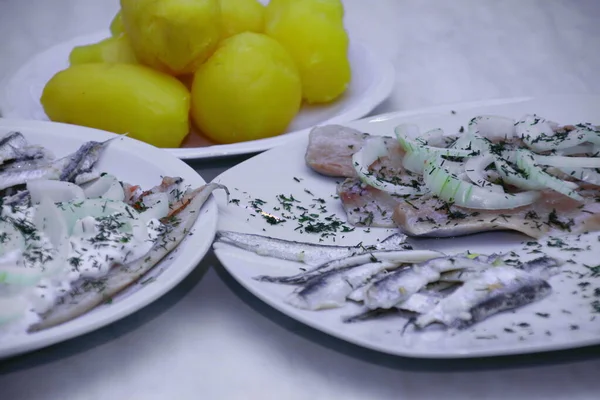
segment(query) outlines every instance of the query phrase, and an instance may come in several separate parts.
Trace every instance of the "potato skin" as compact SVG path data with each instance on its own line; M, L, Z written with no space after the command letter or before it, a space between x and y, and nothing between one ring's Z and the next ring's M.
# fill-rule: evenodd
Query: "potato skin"
M118 36L113 36L96 43L74 47L69 56L70 65L86 63L125 63L138 64L137 60L129 42L126 34L122 34Z
M137 58L140 62L157 70L177 76L192 73L212 54L221 39L222 25L219 0L121 0L121 12L124 28L129 37Z
M75 124L104 130L120 134L127 133L132 137L160 147L174 148L179 146L189 131L189 117L190 94L183 84L175 78L140 65L126 64L91 63L74 65L54 75L44 88L41 98L41 102L48 117L53 121Z
M340 0L273 0L267 7L265 18L265 33L279 41L289 52L298 66L302 82L303 98L309 103L326 103L337 99L347 88L351 79L351 70L348 58L348 51L349 39L343 25L343 8Z
M110 31L112 36L118 36L124 33L124 29L121 12L120 9L115 16L113 18L110 25Z
M245 32L224 40L208 61L202 65L195 75L192 87L192 117L195 124L207 137L218 143L233 143L270 137L283 133L298 111L301 103L301 84L297 69L289 53L276 41L263 34Z
M220 2L222 25L223 23L223 33L222 38L224 39L243 32L251 32L262 33L264 30L264 15L265 7L257 0L219 0Z

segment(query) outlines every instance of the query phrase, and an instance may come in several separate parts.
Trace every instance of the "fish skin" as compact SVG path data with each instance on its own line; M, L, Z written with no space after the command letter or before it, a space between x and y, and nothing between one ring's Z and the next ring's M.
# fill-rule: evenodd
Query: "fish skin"
M460 270L468 268L482 268L484 264L480 261L462 256L446 256L432 259L405 269L399 269L387 275L383 278L373 283L365 293L364 302L365 306L371 309L380 308L390 308L404 301L414 294L423 289L426 285L439 280L442 273L450 271Z
M11 164L25 161L36 160L53 160L54 156L50 151L39 145L30 145L22 134L18 132L10 132L0 139L0 170Z
M372 276L381 271L396 268L399 264L388 262L375 262L353 267L346 267L324 273L308 281L304 286L297 289L284 301L298 308L310 310L316 310L341 307L345 305L347 296L358 286L365 283Z
M0 170L0 190L25 183L30 180L39 179L59 180L81 184L98 176L92 170L104 150L115 138L112 138L104 142L89 142L85 143L75 152L67 156L55 161L40 159L13 163Z
M450 327L462 329L500 312L510 309L517 308L541 299L545 297L551 293L551 286L543 279L513 267L503 266L492 268L483 272L480 277L468 281L446 298L438 303L436 307L427 313L422 315L416 319L415 324L418 328L423 328L433 323L438 322Z
M393 218L395 208L398 203L398 199L385 192L364 184L358 178L348 178L337 185L336 190L341 202L347 218L347 222L354 226L382 227L383 228L398 228Z
M228 231L218 231L216 237L215 243L225 243L257 254L263 256L273 257L286 260L301 262L313 266L317 266L333 260L366 253L370 251L387 250L395 250L410 249L404 243L406 237L401 234L393 234L382 241L372 245L341 246L306 243L285 240L266 236Z
M310 270L295 275L287 276L265 276L265 275L253 277L257 281L285 284L293 284L291 285L303 284L316 277L324 273L342 268L359 266L370 262L381 261L385 261L409 263L420 262L424 259L439 257L441 253L434 251L424 251L407 250L403 251L391 250L375 251L368 253L336 260L331 261Z
M309 143L305 155L305 161L307 165L315 171L323 175L337 177L357 178L357 174L352 164L352 155L360 150L364 144L372 135L366 134L351 128L338 125L325 125L313 128L309 134ZM391 137L384 137L384 141L389 152L394 155L390 160L386 160L385 164L390 168L402 168L400 160L403 153L404 153L396 139Z
M113 267L106 277L103 286L105 291L99 292L95 290L76 290L67 295L68 300L54 306L49 312L42 316L42 320L30 328L30 332L40 331L69 321L85 313L113 297L126 288L139 280L177 247L185 237L189 235L190 230L200 214L199 212L214 190L222 188L222 185L214 184L207 184L194 191L195 196L179 214L181 223L175 223L170 228L165 230L163 238L158 240L148 255L128 265ZM86 283L83 279L75 284L76 288Z

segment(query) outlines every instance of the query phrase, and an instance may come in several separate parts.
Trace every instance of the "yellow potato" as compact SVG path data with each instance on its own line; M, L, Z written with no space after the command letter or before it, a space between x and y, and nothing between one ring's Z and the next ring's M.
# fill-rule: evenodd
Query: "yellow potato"
M309 103L326 103L338 98L347 88L351 78L351 70L348 58L348 37L343 25L343 8L340 0L276 0L267 7L265 26L265 33L279 41L290 52L298 67L302 82L303 98Z
M125 30L129 37L137 58L140 62L160 71L175 75L181 75L195 72L198 67L212 54L221 38L222 28L219 0L121 0L121 8L122 18Z
M264 29L264 6L257 0L220 0L221 14L223 25L223 39L230 37L236 34L248 31L258 33L262 33Z
M93 44L74 47L70 54L69 59L71 65L86 63L97 63L101 62L108 63L125 63L136 64L137 60L125 33L118 36L114 36Z
M91 63L74 65L54 75L46 85L41 96L41 103L48 117L53 121L68 123L101 129L121 134L128 133L132 137L160 147L178 147L189 131L189 116L190 94L183 84L175 78L140 65L121 64Z
M111 22L110 27L110 31L112 35L113 36L118 36L124 33L124 28L121 14L120 10L115 16Z
M283 133L298 111L301 103L301 85L296 66L287 51L276 41L263 34L245 32L224 40L210 59L199 68L194 77L192 88L192 118L198 128L209 138L218 143L233 143L270 137Z

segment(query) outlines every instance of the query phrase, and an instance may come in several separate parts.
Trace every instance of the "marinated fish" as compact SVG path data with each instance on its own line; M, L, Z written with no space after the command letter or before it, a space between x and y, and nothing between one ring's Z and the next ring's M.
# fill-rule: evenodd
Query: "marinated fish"
M345 304L347 296L358 286L364 284L372 276L383 270L392 270L400 265L396 263L378 261L354 267L346 267L324 273L308 281L304 286L297 289L286 299L286 302L298 308L312 310L341 307Z
M380 242L370 245L359 244L354 246L342 246L305 243L274 238L266 236L228 231L219 231L216 236L215 245L220 243L227 244L264 256L300 262L313 266L318 266L330 261L362 254L374 251L391 250L411 250L410 246L404 243L406 237L401 234L393 234Z
M34 145L30 145L22 134L18 132L9 132L0 139L0 166L9 162L17 162L38 159L52 159L53 157L51 152L40 146Z
M396 228L397 226L393 218L395 208L402 200L376 188L363 184L358 178L349 178L341 182L337 187L337 193L342 203L349 224L356 226L371 227Z
M490 316L506 310L517 308L539 300L549 295L552 289L548 282L541 278L519 269L507 266L501 266L486 270L477 278L468 281L449 296L438 303L433 309L417 318L415 322L417 327L422 328L437 322L453 328L463 328L483 320Z
M309 135L309 142L305 156L306 164L318 173L329 176L354 178L358 176L352 164L352 155L362 148L364 144L371 136L351 128L338 125L327 125L323 126L318 126L312 129ZM390 171L399 169L403 170L401 163L399 161L403 152L395 138L389 137L383 137L389 153L394 155L385 161L385 165Z
M107 145L115 139L110 139L104 142L88 142L84 144L74 153L63 158L54 161L43 159L37 159L26 161L14 162L0 169L0 190L14 186L24 184L29 181L38 179L57 180L81 184L96 178L100 175L94 172L93 169Z
M443 254L435 251L419 250L408 250L402 251L388 250L386 251L375 251L364 254L353 256L331 261L321 265L311 270L290 276L259 276L252 278L259 281L294 285L307 283L308 281L325 273L351 267L355 267L378 261L397 263L417 263L437 257L439 257Z
M461 270L469 268L486 268L490 266L483 261L459 255L460 256L442 257L434 258L419 264L415 264L409 268L397 270L387 275L381 279L371 284L365 294L364 301L365 306L371 309L380 308L391 308L408 299L409 297L423 289L426 285L440 280L441 274L445 272Z
M540 201L528 206L522 207L512 210L471 210L451 205L434 198L409 199L398 201L393 215L393 219L402 232L410 236L423 237L450 237L471 234L484 231L507 230L517 231L534 238L540 238L548 235L569 233L574 234L600 230L600 204L592 197L585 197L585 202L581 204L560 194L553 192L544 192Z
M105 277L96 280L82 279L78 282L74 286L55 306L42 316L42 320L31 327L29 331L38 331L58 325L73 319L81 315L112 298L126 288L138 281L156 265L175 249L188 234L199 215L199 211L215 189L223 188L222 184L208 184L194 191L194 198L179 212L178 219L166 218L163 222L166 226L146 257L137 260L130 264L113 267Z

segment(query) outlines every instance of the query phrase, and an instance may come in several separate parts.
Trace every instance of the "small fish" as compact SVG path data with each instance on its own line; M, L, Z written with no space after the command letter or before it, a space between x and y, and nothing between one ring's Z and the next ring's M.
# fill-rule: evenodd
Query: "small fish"
M420 264L414 265L410 268L394 271L378 281L374 282L366 292L364 300L365 305L370 309L381 308L390 308L407 299L413 294L424 288L427 284L438 281L444 272L459 270L469 268L480 268L487 267L487 264L467 256L462 256L443 257L431 259Z
M354 267L377 261L385 261L397 263L410 263L421 262L433 258L438 257L443 254L435 251L421 250L406 250L404 251L390 250L384 251L376 251L368 253L331 261L321 265L311 270L290 276L259 276L252 278L259 281L286 284L304 284L313 278L325 273L347 267Z
M423 290L412 295L405 301L392 308L386 309L381 308L371 309L366 308L365 310L355 315L343 318L343 322L350 323L370 320L384 316L391 316L402 317L410 321L414 320L419 314L425 313L431 310L444 298L448 295L448 293L429 290Z
M30 145L22 134L18 132L9 132L0 139L0 166L5 164L8 162L15 162L38 159L52 159L53 155L47 150L40 146L34 145Z
M372 276L381 271L396 268L399 264L388 262L380 262L378 261L354 267L345 267L322 274L312 279L304 286L294 291L286 300L287 303L302 309L315 310L342 307L345 303L347 297L356 287L365 283Z
M92 170L99 158L102 152L113 139L110 139L104 142L89 142L85 143L74 153L55 161L40 159L12 163L8 165L0 170L0 190L25 183L30 180L41 179L47 179L60 180L80 184L95 178L99 175Z
M300 262L313 266L318 266L330 261L367 253L372 251L389 250L411 250L410 246L405 244L406 237L401 234L396 234L392 235L380 242L372 245L341 246L306 243L291 241L265 236L227 231L218 231L216 237L216 242L229 244L245 250L251 251L259 255Z
M365 294L368 289L372 283L377 281L381 279L389 273L388 271L381 271L373 276L366 282L364 284L357 287L347 296L347 299L357 302L361 302L364 300Z
M112 298L134 283L139 281L162 260L170 254L189 234L201 212L199 212L215 189L227 189L222 185L210 183L192 191L194 197L180 212L177 222L167 222L168 228L162 232L161 237L152 248L147 256L129 264L116 266L112 268L106 277L102 278L102 290L94 289L86 289L92 281L84 278L74 283L71 291L65 295L66 301L60 301L47 313L42 316L42 321L32 326L29 331L35 332L55 326L71 320L85 313Z
M481 321L490 316L509 309L517 308L541 299L545 297L551 293L551 286L543 279L519 269L507 266L499 266L485 271L477 278L467 282L446 298L441 301L430 311L417 318L414 324L420 329L437 322L453 328L464 328Z

